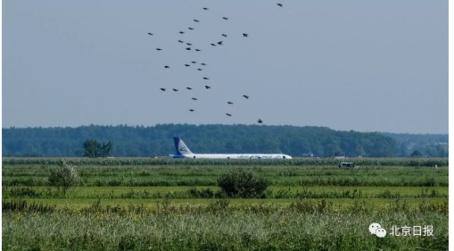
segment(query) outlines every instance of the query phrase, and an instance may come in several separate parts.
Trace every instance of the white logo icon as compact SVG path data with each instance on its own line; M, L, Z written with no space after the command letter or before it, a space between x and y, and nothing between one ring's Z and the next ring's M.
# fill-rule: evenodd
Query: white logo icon
M369 226L369 232L374 235L375 235L380 238L384 238L386 235L387 234L385 229L381 227L381 225L377 223L371 223Z

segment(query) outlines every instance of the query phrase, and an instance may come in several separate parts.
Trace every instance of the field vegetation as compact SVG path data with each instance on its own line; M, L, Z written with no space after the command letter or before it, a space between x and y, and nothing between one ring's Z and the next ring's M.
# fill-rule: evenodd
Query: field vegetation
M446 250L448 243L448 171L446 159L364 159L356 161L357 167L353 169L340 169L336 167L337 161L332 159L277 161L180 161L160 159L68 159L64 162L78 179L62 192L61 186L50 178L63 167L60 159L30 158L31 159L4 159L2 172L3 180L3 250L379 250ZM433 236L387 237L380 239L368 233L368 225L373 222L378 222L388 229L393 225L403 226L434 225ZM229 193L220 186L224 181L237 187L242 183L267 189L262 192L252 189L252 195L241 196L237 193ZM242 177L238 183L238 175Z

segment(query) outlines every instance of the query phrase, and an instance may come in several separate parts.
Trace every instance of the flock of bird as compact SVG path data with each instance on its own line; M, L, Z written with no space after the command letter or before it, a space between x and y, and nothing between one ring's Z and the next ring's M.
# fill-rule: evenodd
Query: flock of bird
M186 51L191 51L200 52L203 51L199 48L195 48L193 44L182 39L178 39L177 42L182 45ZM197 71L202 72L207 63L203 62L198 62L193 60L189 63L185 63L184 66L187 67L194 67ZM220 46L224 46L224 40L230 36L226 33L222 33L221 35L223 39L216 42L209 42L209 45L213 47ZM213 87L208 84L210 79L205 76L201 79L204 81L203 88L209 90ZM181 91L177 88L159 87L160 91L165 92L170 91L177 92ZM178 32L182 37L187 32L191 32L195 30L194 26L189 26L186 31L181 30ZM245 100L251 99L248 94L242 94L241 97ZM192 20L194 24L201 23L200 19L195 18ZM242 38L248 38L250 34L246 33L241 33ZM226 104L230 105L234 105L234 101L226 100ZM224 116L231 117L234 115L230 112L226 112ZM229 21L229 17L225 16L221 16L223 21ZM167 70L172 68L170 65L164 65L163 68ZM191 97L192 101L196 102L200 99L196 97ZM185 89L189 91L193 90L193 87L187 86ZM262 124L263 120L261 118L257 119L257 123ZM195 108L189 108L188 111L191 112L196 112ZM284 7L283 3L275 3L279 7ZM147 32L148 35L153 37L155 34L151 32ZM155 51L163 51L163 48L158 47ZM205 11L211 10L207 7L206 7L201 8Z

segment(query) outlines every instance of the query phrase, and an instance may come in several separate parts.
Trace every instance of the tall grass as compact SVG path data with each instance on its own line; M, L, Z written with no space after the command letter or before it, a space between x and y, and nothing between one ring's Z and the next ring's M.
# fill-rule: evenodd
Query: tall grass
M266 161L184 161L165 159L68 159L68 163L75 166L81 177L80 185L63 196L56 187L49 186L47 179L51 169L58 164L59 159L4 159L3 174L3 250L381 250L446 250L448 242L448 205L447 192L448 176L447 159L359 159L354 161L361 167L350 170L341 170L335 167L337 160L327 159L298 159L284 162ZM226 199L220 188L216 187L217 178L233 169L246 169L268 179L271 185L260 199ZM368 225L372 222L378 222L389 229L393 225L434 225L434 237L388 237L380 239L369 234Z
M5 250L168 250L373 250L377 249L390 250L415 250L419 249L438 250L446 250L448 243L448 226L445 215L434 212L422 214L409 214L397 211L385 214L357 212L353 214L342 214L330 211L328 204L321 203L314 208L306 208L302 205L296 206L293 211L266 211L262 209L243 211L227 211L222 209L224 205L213 206L212 211L179 213L166 211L160 214L130 213L119 213L113 209L104 212L71 214L62 212L37 214L29 213L16 213L4 212L3 217L3 246ZM389 229L393 225L421 225L422 223L434 225L434 237L390 237L380 239L368 233L368 225L376 220Z
M6 199L22 198L49 199L95 199L99 198L110 199L204 199L226 198L228 196L218 188L212 187L170 187L167 189L153 189L153 187L140 187L136 188L128 187L122 187L118 190L111 187L104 189L100 189L93 187L85 187L73 189L64 195L56 188L46 187L23 187L14 186L10 187L4 187L2 196ZM370 189L359 188L353 186L340 189L340 187L302 187L298 188L290 187L272 187L268 188L261 198L272 199L319 199L328 198L337 199L346 198L350 199L371 198L383 198L387 199L402 198L447 198L447 188L436 188L422 187L419 189L415 187L411 188L400 187L396 188L390 186L386 187L373 187Z

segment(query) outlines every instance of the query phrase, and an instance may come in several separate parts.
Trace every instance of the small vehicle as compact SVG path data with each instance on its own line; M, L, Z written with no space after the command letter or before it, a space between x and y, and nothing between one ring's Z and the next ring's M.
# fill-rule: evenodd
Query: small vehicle
M353 162L341 161L343 162L339 162L338 167L339 168L354 168L355 166L354 162Z

